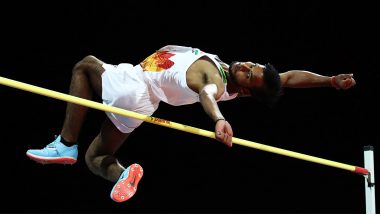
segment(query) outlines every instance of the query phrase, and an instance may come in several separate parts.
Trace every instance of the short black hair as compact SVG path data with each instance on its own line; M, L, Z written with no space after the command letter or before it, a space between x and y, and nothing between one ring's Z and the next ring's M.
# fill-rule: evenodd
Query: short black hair
M251 89L251 96L255 98L264 104L269 107L273 107L277 102L280 97L283 93L281 83L280 76L278 72L274 66L269 63L268 62L265 66L263 73L264 87L262 88L255 88Z

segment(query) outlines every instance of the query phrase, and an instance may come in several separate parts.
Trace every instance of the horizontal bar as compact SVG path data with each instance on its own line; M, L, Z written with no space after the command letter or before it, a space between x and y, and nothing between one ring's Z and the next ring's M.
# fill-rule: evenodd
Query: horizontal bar
M177 123L163 119L145 115L119 108L85 99L62 93L28 84L2 77L0 77L0 84L26 91L65 101L103 111L110 112L124 116L133 118L158 125L207 137L215 139L215 133L210 131L205 130L198 128ZM338 162L325 159L304 154L270 146L234 137L233 136L232 143L264 151L295 158L307 161L329 166L346 170L363 175L368 175L368 170L363 168Z

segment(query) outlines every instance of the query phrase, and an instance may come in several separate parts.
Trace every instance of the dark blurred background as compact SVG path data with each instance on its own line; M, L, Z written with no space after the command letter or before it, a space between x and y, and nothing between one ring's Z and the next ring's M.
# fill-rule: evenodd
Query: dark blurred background
M245 1L239 0L220 2L196 1L87 1L32 1L28 2L12 1L0 6L1 48L0 72L1 76L64 93L68 92L72 66L84 56L92 54L106 62L116 64L123 62L137 64L154 51L167 44L190 46L215 54L228 63L234 60L264 63L271 62L281 73L291 69L303 69L329 76L341 73L353 73L358 84L353 88L344 92L333 88L287 89L276 107L269 109L252 100L243 98L233 101L220 103L220 108L233 127L235 137L357 166L364 166L363 147L369 144L375 146L375 168L379 165L377 152L379 119L379 76L377 64L379 57L379 15L375 5L369 2L323 1ZM124 203L114 203L109 196L113 184L90 173L84 161L84 154L91 141L97 134L101 123L105 116L103 112L91 110L80 137L79 162L72 166L40 165L28 159L25 154L28 148L43 148L60 131L66 106L65 102L0 85L1 111L1 193L0 212L5 213L239 213L365 213L364 178L351 172L237 145L230 149L215 140L147 123L142 124L117 153L125 166L137 162L143 166L145 173L135 197ZM215 125L203 111L200 104L176 107L161 103L154 116L176 122L212 131Z

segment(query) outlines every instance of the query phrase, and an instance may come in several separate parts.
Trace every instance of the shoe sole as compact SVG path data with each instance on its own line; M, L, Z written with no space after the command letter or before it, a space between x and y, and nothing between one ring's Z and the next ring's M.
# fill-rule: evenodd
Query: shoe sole
M114 186L111 192L111 199L112 199L116 202L123 202L129 199L136 193L138 184L141 179L143 175L143 168L138 164L134 164L129 167L129 169L128 176L125 178L118 181Z
M54 158L48 157L50 158L35 155L28 153L25 154L32 160L37 162L41 164L69 164L71 165L77 162L77 159L75 159L71 157L64 157Z

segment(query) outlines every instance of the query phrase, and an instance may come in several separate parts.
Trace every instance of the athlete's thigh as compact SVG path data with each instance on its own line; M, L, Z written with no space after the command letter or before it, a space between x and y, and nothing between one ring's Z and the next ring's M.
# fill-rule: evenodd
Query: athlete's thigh
M92 157L104 155L112 155L117 151L127 138L128 137L130 133L124 133L120 132L110 120L107 116L105 120L102 125L100 133L98 135L92 143L88 149L88 155L92 156Z
M101 77L105 70L103 67L104 62L93 56L87 56L81 61L80 66L83 68L87 75L91 86L98 96L101 96L102 88L102 79Z

